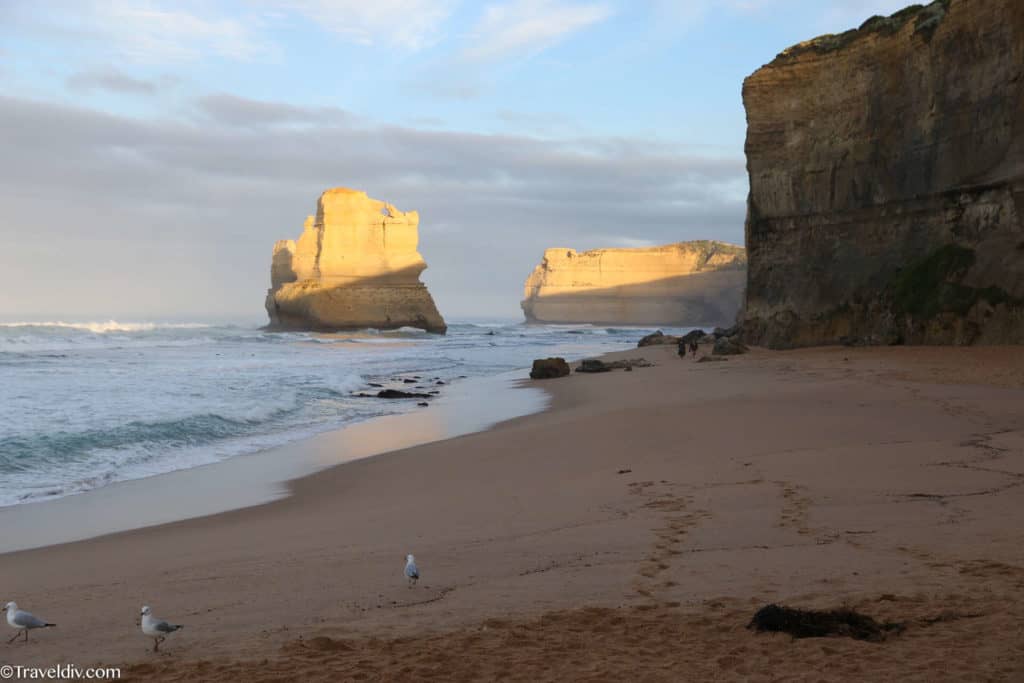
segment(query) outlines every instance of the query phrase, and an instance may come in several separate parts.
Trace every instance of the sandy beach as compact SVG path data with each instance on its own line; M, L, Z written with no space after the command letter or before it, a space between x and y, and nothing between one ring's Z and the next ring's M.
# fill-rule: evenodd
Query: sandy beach
M127 680L808 680L1021 680L1024 675L1024 355L1016 348L827 348L790 352L756 351L718 364L679 360L671 347L651 347L614 355L649 358L656 366L540 383L552 396L550 409L479 432L340 465L292 482L291 496L256 507L0 556L1 596L58 624L56 629L33 633L29 644L0 644L3 664L124 665ZM906 628L882 643L755 634L745 628L755 610L771 601L806 608L850 607ZM155 654L134 623L142 603L185 627ZM416 553L423 579L410 590L401 574L406 553Z

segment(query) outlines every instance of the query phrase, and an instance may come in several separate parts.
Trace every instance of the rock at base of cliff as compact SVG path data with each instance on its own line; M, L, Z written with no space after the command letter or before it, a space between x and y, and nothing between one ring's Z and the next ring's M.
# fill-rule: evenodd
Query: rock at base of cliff
M748 348L736 337L719 337L715 342L713 347L712 354L716 356L720 356L739 355L747 352Z
M641 338L637 346L640 348L657 345L669 345L678 344L680 339L678 336L665 334L660 330Z
M742 333L742 329L740 325L737 324L727 328L716 327L711 334L715 339L723 337L733 337Z
M569 366L565 359L560 357L551 357L553 358L539 359L534 360L530 374L531 379L547 379L563 377L569 375L571 371Z

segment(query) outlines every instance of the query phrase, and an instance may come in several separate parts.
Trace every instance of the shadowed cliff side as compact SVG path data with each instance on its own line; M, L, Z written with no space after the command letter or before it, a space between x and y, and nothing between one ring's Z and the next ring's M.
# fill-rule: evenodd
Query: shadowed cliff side
M698 241L638 249L601 249L581 253L565 248L547 249L543 259L526 281L522 307L528 322L648 325L682 325L732 324L739 311L745 279L746 256L743 247L710 241Z
M744 81L743 95L748 121L746 148L750 185L746 233L749 262L744 331L750 343L781 347L834 343L1024 343L1024 4L1016 0L941 0L926 6L913 6L888 18L874 17L858 29L794 46Z
M418 251L418 216L416 212L400 212L391 205L370 198L363 192L335 187L323 193L318 200L317 214L307 218L303 233L297 241L283 240L275 243L271 271L271 287L265 300L271 329L314 330L323 331L366 328L393 329L406 325L444 334L446 326L425 286L418 279L426 265Z

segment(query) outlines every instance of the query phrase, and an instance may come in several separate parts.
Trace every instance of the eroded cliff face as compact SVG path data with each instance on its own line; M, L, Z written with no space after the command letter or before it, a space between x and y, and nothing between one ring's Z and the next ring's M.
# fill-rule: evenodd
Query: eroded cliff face
M571 249L555 248L546 250L542 261L526 280L522 307L529 322L656 325L703 325L730 324L735 320L741 304L746 269L744 248L719 242L700 241L637 249L600 249L579 253Z
M749 258L745 330L749 341L776 347L831 343L1023 343L1024 337L1024 3L1019 0L945 0L866 22L860 29L794 46L744 81L743 95L748 121L746 148L750 185L746 238Z
M418 215L416 211L401 212L391 205L368 197L366 193L345 188L335 188L323 192L318 201L316 215L308 217L299 240L280 240L274 246L271 270L271 287L265 301L272 329L335 330L368 328L391 329L407 326L443 333L447 328L425 286L418 279L427 265L418 252Z

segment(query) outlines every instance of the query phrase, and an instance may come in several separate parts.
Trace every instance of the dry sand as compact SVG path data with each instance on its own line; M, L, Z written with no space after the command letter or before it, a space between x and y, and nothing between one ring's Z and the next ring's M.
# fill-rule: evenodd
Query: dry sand
M1024 680L1024 353L1018 348L957 349L947 348L824 349L781 353L757 352L719 364L681 361L670 348L653 347L617 355L649 357L658 367L548 381L552 409L475 434L349 463L294 482L294 496L265 505L101 538L0 556L0 595L60 624L24 644L0 645L0 663L127 665L126 678L168 680L809 680ZM759 635L744 629L755 609L771 601L812 609L849 605L878 618L906 622L906 631L881 643ZM187 624L157 655L132 622L145 602L158 614ZM408 589L401 572L407 552L415 552L424 578Z

